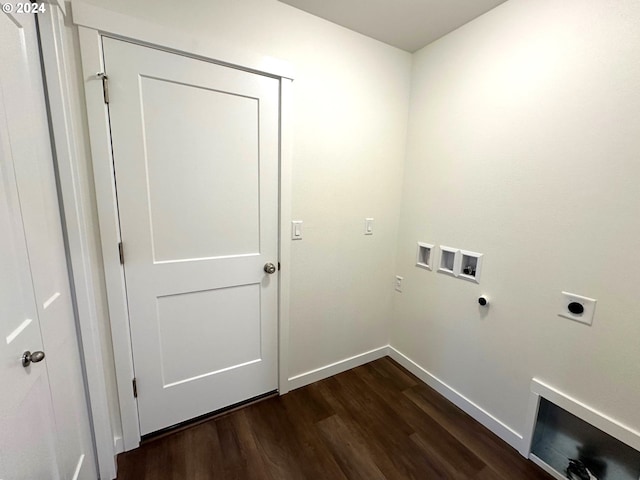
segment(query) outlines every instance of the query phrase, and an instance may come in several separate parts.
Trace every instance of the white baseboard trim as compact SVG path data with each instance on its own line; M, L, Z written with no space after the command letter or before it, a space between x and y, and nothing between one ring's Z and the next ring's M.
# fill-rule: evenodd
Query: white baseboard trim
M558 480L566 480L567 477L561 474L546 463L534 454L530 454L529 459L554 478Z
M370 362L384 357L388 355L388 346L383 346L343 360L289 378L289 391L299 388L324 379Z
M522 435L515 431L492 415L420 366L415 362L391 346L388 347L389 356L424 382L477 421L487 428L507 443L520 452L523 439Z
M115 455L117 455L124 452L124 444L123 439L121 436L117 436L115 437L114 438L114 451Z

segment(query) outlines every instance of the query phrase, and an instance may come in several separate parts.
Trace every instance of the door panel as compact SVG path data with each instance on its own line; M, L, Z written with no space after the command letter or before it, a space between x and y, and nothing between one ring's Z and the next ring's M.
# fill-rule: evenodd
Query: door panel
M0 416L0 472L3 479L22 480L44 479L55 480L72 477L60 477L58 473L59 468L56 457L56 438L51 405L49 401L49 385L45 374L39 375L35 374L33 383L20 401L12 405L7 405L4 401L0 402L1 411ZM44 370L43 366L34 366L34 370L38 368Z
M265 262L277 262L279 120L279 80L113 39L103 39L105 69L109 77L110 97L109 109L120 222L125 261L124 265L138 399L141 432L145 434L277 389L277 275L268 275L263 269Z
M0 290L2 297L0 304L0 320L2 324L0 335L0 346L2 346L3 384L17 387L4 389L0 399L8 405L13 405L19 402L43 372L41 368L27 372L20 364L19 359L25 350L43 350L33 289L25 240L11 148L9 141L6 118L3 86L0 82L0 226L2 234L0 238L0 259L2 266L0 278Z
M42 363L23 368L20 359L25 350L35 351L43 349L21 213L21 209L14 165L14 152L18 154L24 152L19 147L14 149L10 139L5 99L15 83L15 77L0 72L0 233L0 328L0 383L2 390L0 397L0 478L8 479L59 478L56 451L55 427L51 407L46 366ZM23 57L26 51L25 33L17 19L0 12L0 64L7 66L9 61Z
M261 361L260 324L260 284L254 284L200 292L194 292L162 297L158 297L158 316L162 359L163 385L166 388L204 376L243 366L251 362ZM222 322L211 321L212 319L233 317L234 321L233 328ZM194 362L192 356L183 355L185 351L192 351L199 360ZM188 332L198 332L193 336Z
M0 77L0 233L0 323L0 383L3 387L0 397L0 478L24 479L41 478L58 478L55 447L55 431L49 396L49 388L45 365L37 364L24 369L20 361L21 356L26 350L35 351L43 348L31 279L12 156L9 142L2 84ZM5 14L0 14L0 24L6 20Z
M154 262L188 260L259 252L258 139L258 99L244 97L195 85L187 85L153 78L141 77L141 85L149 196L152 228ZM226 112L225 116L213 116L202 118L208 112ZM216 158L224 158L225 162L209 161ZM225 188L230 182L235 188ZM188 145L188 154L183 148ZM255 127L247 130L246 125Z
M13 259L3 258L2 279L27 278L20 281L30 300L21 300L23 307L29 304L28 311L1 316L2 327L8 332L7 337L0 337L0 345L5 341L9 361L2 364L3 386L5 374L19 399L4 398L10 405L0 409L3 415L0 439L2 454L9 455L9 473L0 472L0 478L41 478L88 479L96 477L94 457L66 259L48 126L34 16L23 14L11 18L0 13L0 87L3 95L0 101L0 153L2 165L3 210L2 241L9 242L12 235L22 238L13 242L13 247L2 246L2 254L6 250ZM19 360L24 350L43 350L47 356L42 362L23 369ZM2 309L10 302L5 295L17 300L21 295L12 295L11 285L2 284ZM6 262L14 262L9 271L4 269ZM21 243L24 253L14 251Z

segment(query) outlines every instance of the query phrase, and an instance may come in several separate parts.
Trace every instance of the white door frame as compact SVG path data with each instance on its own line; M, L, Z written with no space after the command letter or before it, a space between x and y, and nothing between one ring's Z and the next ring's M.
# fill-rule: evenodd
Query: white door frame
M78 25L89 130L105 277L123 433L123 447L125 451L136 448L140 442L137 402L133 396L132 381L134 374L123 268L120 264L118 246L120 240L109 125L106 106L104 102L102 82L97 74L103 71L102 37L107 36L157 48L220 64L275 77L280 79L280 92L279 259L282 268L279 273L278 337L279 391L281 395L288 392L288 344L289 322L290 258L289 227L291 220L291 193L292 73L289 64L268 57L254 55L204 39L195 38L183 33L87 4L73 2L73 22Z
M66 237L65 242L68 250L69 272L72 279L72 294L79 327L79 342L83 347L81 352L84 368L88 405L91 415L92 433L100 477L105 480L115 478L116 472L114 434L111 426L98 320L99 316L95 299L97 287L93 281L94 266L89 250L91 224L89 220L90 210L86 201L87 189L82 180L81 159L82 155L80 139L84 133L76 128L77 112L72 109L72 88L70 79L74 75L73 60L68 57L73 54L73 46L66 31L65 20L68 13L62 0L51 0L46 6L46 12L36 16L40 30L43 66L43 73L46 78L46 89L52 135L52 144L60 186L61 206Z

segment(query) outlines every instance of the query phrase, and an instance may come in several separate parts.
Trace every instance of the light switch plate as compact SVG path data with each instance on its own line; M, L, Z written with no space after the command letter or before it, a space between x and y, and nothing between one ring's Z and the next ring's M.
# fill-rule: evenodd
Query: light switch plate
M303 238L302 231L302 227L303 221L292 221L291 239L294 240L300 240Z
M396 276L395 279L395 283L394 287L396 291L401 293L402 291L403 276Z
M574 294L562 291L561 311L557 314L562 317L589 325L592 325L597 300L595 299ZM584 310L581 314L575 314L569 311L568 306L574 302L581 304Z
M365 230L364 234L367 235L373 235L373 230L374 218L366 218L365 221Z

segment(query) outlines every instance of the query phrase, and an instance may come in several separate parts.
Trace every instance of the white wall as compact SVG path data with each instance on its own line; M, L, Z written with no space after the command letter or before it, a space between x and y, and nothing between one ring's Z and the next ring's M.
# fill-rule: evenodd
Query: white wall
M166 1L89 0L97 5L252 52L291 61L296 71L293 191L293 217L304 221L304 240L293 243L290 349L291 377L386 344L390 334L392 345L516 431L523 432L530 380L534 375L634 428L640 428L640 414L634 406L640 395L640 361L638 355L640 296L636 294L634 273L640 269L640 257L630 252L640 234L640 189L635 186L640 175L640 75L639 4L634 0L537 0L512 0L413 55L413 75L410 55L272 0L200 0L181 5ZM481 286L413 267L417 240L484 252L485 260ZM561 289L598 298L594 325L589 327L556 317ZM396 273L405 276L404 293L392 295L391 280ZM363 219L369 216L376 218L375 236L363 236ZM491 308L484 313L475 302L481 292L492 296ZM411 115L406 145L407 113Z
M404 276L404 292L396 295L390 344L518 432L523 432L530 380L535 376L633 428L640 429L640 317L640 296L638 287L640 223L640 2L635 0L512 0L417 52L414 56L409 130L398 248L398 273ZM485 253L480 285L414 267L417 240ZM592 328L556 316L562 290L599 299ZM480 293L491 295L491 308L485 313L475 302Z
M290 376L294 376L387 344L392 307L391 281L394 271L394 260L406 135L411 59L409 54L272 0L229 0L178 2L148 0L132 2L127 0L90 0L96 5L203 38L252 53L272 56L290 62L295 69L294 104L293 217L304 221L304 240L293 242L290 345ZM375 235L364 236L364 217L375 217Z

